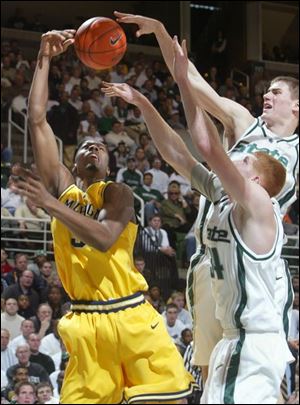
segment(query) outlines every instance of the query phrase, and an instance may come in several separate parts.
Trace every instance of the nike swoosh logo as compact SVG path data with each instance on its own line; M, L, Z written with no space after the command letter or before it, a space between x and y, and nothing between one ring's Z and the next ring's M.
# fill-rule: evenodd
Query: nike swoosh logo
M276 277L276 280L282 279L284 277L282 276L280 277Z
M122 36L122 34L119 34L116 38L112 38L111 36L110 41L111 45L113 45L113 46L119 41Z
M215 369L215 371L224 365L225 364L222 364L218 365Z
M158 326L159 322L158 321L155 325L151 325L151 328L154 329Z

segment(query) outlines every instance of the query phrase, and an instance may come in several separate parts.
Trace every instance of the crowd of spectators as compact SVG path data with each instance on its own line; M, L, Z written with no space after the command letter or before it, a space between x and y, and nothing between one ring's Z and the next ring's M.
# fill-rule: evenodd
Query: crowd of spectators
M64 163L71 169L76 146L88 135L106 142L110 157L110 173L108 179L126 183L144 203L145 226L140 228L140 243L135 252L135 265L145 277L150 287L146 297L163 316L169 333L183 357L187 348L191 349L192 329L192 319L185 309L184 286L176 268L186 268L196 248L196 242L193 234L200 196L192 190L189 182L178 174L163 160L152 142L140 110L120 99L107 99L101 91L102 81L126 82L139 90L147 97L174 130L186 130L186 122L178 88L164 64L158 60L150 61L142 54L119 64L113 70L96 72L85 67L75 57L71 51L52 60L49 78L49 99L47 111L47 118L54 132L63 142ZM11 167L16 164L12 151L3 143L1 149L1 228L6 227L5 218L14 217L18 235L22 240L17 244L8 245L10 251L1 250L1 290L2 308L1 351L2 397L9 402L21 403L25 395L31 396L41 403L58 403L60 390L68 355L57 332L57 322L69 309L70 303L56 272L55 265L44 252L37 252L33 257L17 252L27 248L38 249L31 239L39 237L40 226L36 219L49 219L48 215L29 201L23 200L11 190ZM28 92L36 64L36 60L28 60L23 54L17 41L2 43L1 81L2 95L1 100L2 120L6 123L8 107L12 106L15 120L22 124L21 111L26 113ZM231 78L221 81L216 67L212 66L205 76L210 85L221 95L241 103L256 117L262 113L262 95L265 89L257 84L254 95L249 95L249 89L234 84ZM298 205L294 204L285 220L296 225L290 233L298 232L299 216ZM140 214L141 200L135 199L135 211ZM158 262L150 261L151 257L159 258ZM19 15L18 27L23 22Z

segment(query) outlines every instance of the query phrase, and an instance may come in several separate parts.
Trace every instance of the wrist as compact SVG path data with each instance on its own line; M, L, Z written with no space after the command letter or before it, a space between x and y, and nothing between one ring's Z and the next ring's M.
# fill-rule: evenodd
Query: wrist
M135 105L139 108L141 109L142 107L147 105L148 102L149 104L149 100L144 96L140 93L139 93L136 98L136 100Z
M154 27L154 31L153 31L155 35L160 36L165 34L166 32L166 30L163 23L158 20L154 20L155 22Z
M50 193L47 199L46 198L42 208L43 208L50 214L48 215L54 216L55 212L55 208L57 201Z
M51 55L47 53L46 53L41 49L40 48L38 55L38 59L48 60L50 63L51 59Z

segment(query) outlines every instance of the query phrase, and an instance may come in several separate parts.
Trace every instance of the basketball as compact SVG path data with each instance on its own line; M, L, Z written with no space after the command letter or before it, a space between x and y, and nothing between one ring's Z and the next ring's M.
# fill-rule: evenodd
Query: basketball
M75 42L74 44L76 53L81 62L87 66L96 70L102 70L110 68L118 63L122 59L127 47L127 43L125 33L119 24L115 21L111 19L103 17L94 17L84 22L78 29L75 36Z

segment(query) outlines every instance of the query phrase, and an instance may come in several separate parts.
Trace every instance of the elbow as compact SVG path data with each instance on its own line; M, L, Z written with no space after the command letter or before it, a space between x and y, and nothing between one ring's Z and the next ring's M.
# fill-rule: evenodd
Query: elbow
M38 106L36 107L29 106L28 111L28 121L30 126L34 126L38 125L46 119L46 113L44 109Z
M199 140L197 143L197 148L205 160L209 159L210 156L212 156L213 152L211 143L206 141L203 139L204 140Z
M98 242L94 244L94 248L99 251L105 253L109 250L111 246L109 244L101 242Z
M108 252L109 249L113 246L114 242L109 240L104 241L100 240L95 243L95 248L100 251L104 253Z

